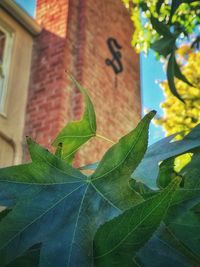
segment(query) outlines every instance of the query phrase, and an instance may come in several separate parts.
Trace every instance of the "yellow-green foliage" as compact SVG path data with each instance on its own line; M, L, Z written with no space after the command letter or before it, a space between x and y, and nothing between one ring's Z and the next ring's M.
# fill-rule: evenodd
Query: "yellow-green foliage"
M184 37L188 36L192 33L196 35L196 28L200 23L200 1L176 1L162 0L150 0L146 1L142 0L122 0L125 5L130 11L131 17L134 27L134 32L132 40L132 45L137 52L143 52L147 53L150 47L157 53L158 57L164 56L166 63L170 57L174 59L174 54L179 56L179 58L183 66L182 71L185 76L195 87L190 86L181 80L181 78L175 80L175 86L173 86L174 72L174 65L168 62L167 74L168 80L161 84L167 99L161 105L165 112L165 116L154 121L163 127L167 135L170 135L174 133L181 132L180 134L176 136L176 139L180 139L190 131L195 126L200 122L200 88L200 67L200 53L196 53L192 52L189 46L182 46L177 50L175 44L181 45L184 41ZM180 170L190 159L190 155L186 156L179 157L176 160L175 165L177 170ZM169 43L169 50L167 45L170 38L173 39ZM193 39L190 40L190 45L192 45ZM179 100L184 100L185 104ZM169 89L168 82L171 85Z
M162 82L161 86L164 92L166 99L161 105L164 111L164 117L160 118L154 120L155 123L162 126L167 136L175 133L180 132L180 134L176 136L176 139L181 139L195 126L200 123L200 67L199 69L200 61L200 52L196 53L192 52L188 46L182 46L177 52L181 61L184 61L184 58L187 57L187 64L182 67L182 71L186 77L190 80L193 85L196 85L196 87L192 87L183 82L179 80L176 80L176 87L178 92L185 102L185 104L176 98L171 92L168 85L167 81ZM175 167L176 171L180 171L180 169L188 163L191 159L191 154L186 154L179 157L175 159Z
M161 35L153 29L152 25L150 20L151 14L156 18L163 22L167 25L169 21L170 15L171 5L169 0L165 0L161 6L158 13L157 6L158 0L150 0L146 1L142 0L121 0L130 11L131 17L134 27L134 32L132 40L132 44L138 53L142 51L147 53L149 49L151 44L160 39ZM180 27L184 27L184 31L189 34L193 32L197 24L200 23L200 10L196 7L199 5L198 1L193 3L188 4L183 2L176 11L172 19L172 23L179 23Z
M183 61L183 55L188 58L187 64L182 67L182 71L188 79L196 87L192 87L183 82L179 80L175 80L177 90L180 95L184 100L185 104L180 101L175 97L171 94L167 81L162 82L161 86L163 90L166 97L165 101L160 105L164 110L164 117L155 120L155 122L163 127L167 136L178 132L182 132L179 137L183 136L189 132L193 127L200 123L200 70L200 52L196 53L190 51L189 47L184 46L177 51L179 56Z

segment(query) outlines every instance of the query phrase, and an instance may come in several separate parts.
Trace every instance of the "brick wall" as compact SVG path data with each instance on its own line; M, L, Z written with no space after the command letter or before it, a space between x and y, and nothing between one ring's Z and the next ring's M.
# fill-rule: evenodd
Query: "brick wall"
M66 69L71 72L82 85L87 88L95 106L97 117L98 133L106 136L115 141L122 135L126 133L135 127L140 117L141 106L140 101L139 74L139 57L134 52L130 45L132 33L132 24L127 11L123 6L120 0L62 0L58 1L50 0L38 0L37 7L37 20L43 25L44 29L42 33L35 42L30 88L29 101L27 113L26 133L42 144L49 147L50 142L53 140L57 133L65 124L70 119L79 119L84 109L82 98L78 91L74 89L68 90L73 87L67 78L64 71ZM77 164L83 164L99 160L105 151L111 144L97 139L89 142L79 154L77 158ZM116 75L111 66L105 65L105 59L108 58L112 59L112 55L108 48L107 41L109 37L115 38L122 48L120 51L122 55L121 59L123 66L123 72ZM84 155L90 155L86 158Z
M30 81L28 105L27 107L26 126L26 135L30 136L48 148L53 139L69 117L69 101L70 97L68 92L66 92L66 88L67 84L65 71L67 64L65 56L66 52L67 24L68 4L68 0L37 0L37 21L43 26L43 30L39 37L36 38L34 42L32 65Z

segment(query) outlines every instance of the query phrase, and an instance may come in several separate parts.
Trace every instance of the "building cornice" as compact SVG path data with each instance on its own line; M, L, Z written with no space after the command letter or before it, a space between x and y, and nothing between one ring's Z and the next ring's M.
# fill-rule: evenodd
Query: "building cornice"
M0 6L20 24L28 31L31 35L36 36L40 33L42 29L38 23L21 8L15 1L11 0L0 0Z

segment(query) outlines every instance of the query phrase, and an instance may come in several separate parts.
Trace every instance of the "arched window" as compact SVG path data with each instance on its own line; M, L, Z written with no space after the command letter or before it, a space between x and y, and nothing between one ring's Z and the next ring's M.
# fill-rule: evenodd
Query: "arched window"
M7 92L7 88L9 72L11 58L12 38L12 33L3 26L0 21L0 113L6 114L5 113L5 105Z
M3 55L5 47L6 36L4 32L0 30L0 61L2 64L3 60Z
M3 66L3 62L4 60L5 50L6 36L4 32L0 30L0 103L2 102L3 92L3 87L5 76Z

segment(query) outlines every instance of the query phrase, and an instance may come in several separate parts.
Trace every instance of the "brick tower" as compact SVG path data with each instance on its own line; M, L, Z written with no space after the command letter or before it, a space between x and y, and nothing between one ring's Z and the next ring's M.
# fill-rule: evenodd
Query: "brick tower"
M133 30L129 14L120 0L37 0L36 18L43 29L41 34L35 39L32 64L26 120L26 133L41 144L49 148L51 143L59 131L70 119L79 119L84 109L83 100L80 94L73 87L66 75L65 70L71 72L75 77L88 91L96 109L98 132L102 135L106 136L115 141L121 136L135 127L140 117L141 106L140 101L139 56L135 54L130 45ZM100 140L93 140L87 144L79 155L80 164L87 163L100 159L105 150L111 145ZM85 153L91 156L82 157Z

